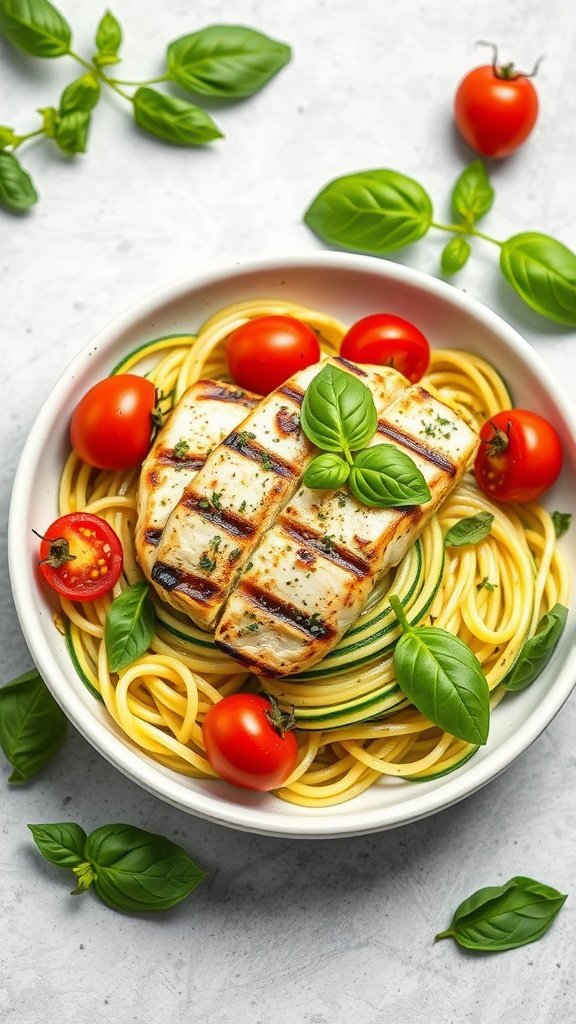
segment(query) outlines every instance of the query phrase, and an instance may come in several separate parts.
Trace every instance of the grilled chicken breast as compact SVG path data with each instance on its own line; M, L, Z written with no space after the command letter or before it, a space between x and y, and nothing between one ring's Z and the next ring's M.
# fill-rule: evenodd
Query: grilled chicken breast
M135 533L136 554L144 575L150 580L158 543L169 514L177 503L183 491L204 463L207 455L260 401L260 397L241 390L234 385L212 380L200 380L188 388L172 411L165 425L159 433L142 467L138 492L138 516Z
M297 489L306 467L317 452L300 429L299 413L305 389L324 364L314 364L296 374L262 401L211 453L186 489L169 517L157 548L151 578L164 599L186 613L200 628L211 629L242 569L246 566L265 533ZM358 367L337 357L327 361L347 372L360 376L372 391L377 407L383 409L408 387L405 378L395 370L385 367Z
M214 636L218 647L258 674L276 676L305 671L323 657L337 642L360 614L380 574L397 565L437 508L459 480L477 450L478 437L457 414L415 384L384 410L380 405L377 433L371 444L388 443L409 454L424 475L432 497L425 505L385 509L362 507L348 491L320 492L301 486L265 536L230 597Z

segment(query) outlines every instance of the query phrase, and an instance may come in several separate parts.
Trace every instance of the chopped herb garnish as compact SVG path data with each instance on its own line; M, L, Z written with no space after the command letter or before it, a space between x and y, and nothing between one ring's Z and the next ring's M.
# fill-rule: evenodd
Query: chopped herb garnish
M233 563L238 560L241 555L241 548L235 548L229 553L228 557L228 561Z
M334 550L335 545L334 538L334 534L324 534L320 539L320 544L324 551L328 553Z
M220 546L222 539L221 535L216 535L209 541L209 548L215 552L217 552Z
M267 471L269 471L274 467L274 462L268 452L263 451L260 455L260 459L262 467Z
M486 575L481 582L477 586L478 591L485 589L492 592L496 589L498 585L490 582Z
M339 492L337 493L338 503L339 507L343 508L346 504L346 497L344 493L343 492Z
M215 569L216 565L216 561L208 556L207 553L204 552L200 558L198 565L204 572L211 573Z
M243 513L245 511L246 507L246 500L243 500L239 507L239 513Z
M245 430L239 432L237 436L238 440L241 445L246 445L249 440L255 439L256 435L252 432Z
M189 443L186 439L182 437L178 441L174 447L174 456L179 460L185 459L189 451L190 447Z

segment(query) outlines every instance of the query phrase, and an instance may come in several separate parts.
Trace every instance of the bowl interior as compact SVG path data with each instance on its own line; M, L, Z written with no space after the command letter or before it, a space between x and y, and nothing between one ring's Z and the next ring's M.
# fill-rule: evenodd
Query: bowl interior
M565 466L561 480L549 495L547 506L576 514L576 426L570 408L530 346L504 321L451 286L393 263L332 252L291 259L253 261L169 288L119 317L90 343L66 370L41 409L23 451L13 490L9 534L10 575L18 614L32 656L49 687L73 723L100 752L128 776L158 796L188 812L253 832L306 837L359 834L402 824L434 812L466 796L500 773L540 734L569 695L576 679L573 612L553 660L532 687L520 693L508 695L493 714L490 741L463 768L441 779L418 784L396 780L375 785L358 798L336 807L311 810L219 783L190 780L160 766L136 749L117 729L101 704L86 690L73 669L64 642L51 620L56 606L38 579L32 528L40 529L57 516L58 483L68 448L68 412L90 386L109 372L122 356L142 342L164 334L195 331L210 315L229 303L252 298L287 298L330 313L348 323L368 314L387 310L412 320L424 331L433 346L467 349L489 359L510 385L516 405L538 410L555 424L565 444Z

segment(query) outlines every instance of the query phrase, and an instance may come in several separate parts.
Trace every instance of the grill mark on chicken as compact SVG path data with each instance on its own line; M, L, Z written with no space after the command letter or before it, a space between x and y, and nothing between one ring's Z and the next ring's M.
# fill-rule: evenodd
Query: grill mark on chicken
M149 544L153 546L157 546L159 542L160 538L162 534L162 528L156 528L150 527L145 529L144 533L145 541Z
M277 389L279 393L280 393L291 399L300 406L303 402L304 396L304 392L296 388L286 385L284 385Z
M205 457L196 455L179 455L172 449L165 448L155 453L155 461L160 464L183 468L191 470L199 469L204 465Z
M379 420L377 426L377 432L393 440L437 467L451 476L456 476L456 466L446 455L439 451L431 448L424 444L412 435L404 432L398 427L385 420Z
M335 635L335 631L317 615L309 616L292 603L279 598L253 583L248 582L241 584L241 593L247 601L260 610L295 627L314 639L328 639Z
M198 400L207 399L217 400L225 402L233 402L241 405L249 409L253 409L261 399L252 397L240 389L228 386L224 383L217 383L208 380L199 382L204 388L204 393L198 396Z
M370 567L369 563L344 547L335 543L330 539L302 526L297 522L290 520L282 515L279 522L284 532L297 543L305 545L346 570L354 574L357 578L362 579L370 573Z
M256 526L233 511L215 506L207 499L189 490L183 495L182 503L187 508L199 514L207 521L234 537L247 539L252 537L256 531Z
M282 407L277 413L275 419L278 430L284 436L297 432L300 428L300 416L295 412L290 412L286 407Z
M165 590L182 593L202 603L209 603L220 591L220 587L204 577L179 569L164 562L156 561L152 569L151 575L154 582Z
M215 644L217 648L240 664L263 676L273 677L275 673L271 672L267 665L255 658L246 655L232 645L222 640L215 640Z
M342 356L335 356L334 359L341 364L346 367L349 371L357 376L362 377L366 377L369 375L357 365L354 363L350 362Z
M279 476L291 479L298 475L299 470L295 469L292 465L246 437L245 433L236 431L229 434L222 442L222 446L235 450L248 459L259 464L266 470Z

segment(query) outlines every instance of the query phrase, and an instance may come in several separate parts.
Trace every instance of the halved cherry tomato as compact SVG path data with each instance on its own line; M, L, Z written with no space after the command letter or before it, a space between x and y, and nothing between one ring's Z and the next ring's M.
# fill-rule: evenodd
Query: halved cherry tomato
M506 157L514 151L527 139L537 120L539 106L537 93L528 75L515 71L512 64L499 65L495 62L491 65L482 65L471 70L460 83L455 94L454 114L457 127L463 137L470 146L484 155L497 158Z
M281 712L275 700L270 697L246 693L239 693L224 698L213 706L206 715L202 730L204 744L209 761L220 777L233 784L245 788L261 791L273 790L281 786L291 773L297 763L298 745L292 729L293 718Z
M271 392L299 370L319 361L320 357L320 348L317 336L311 327L295 318L281 315L268 315L251 319L230 334L227 341L227 357L229 369L235 381L242 387L263 395Z
M100 517L87 512L74 512L58 518L47 529L41 539L40 552L40 569L48 584L56 591L71 600L80 601L94 600L109 591L119 579L123 564L123 554L120 540L108 523Z
M156 404L156 390L154 384L146 378L131 374L119 374L107 378L97 383L84 395L73 412L70 429L71 444L77 455L86 463L100 469L113 470L130 468L142 462L149 450L153 431L153 414Z
M401 317L386 313L369 315L359 320L350 327L341 343L340 354L345 358L358 363L392 366L414 383L420 380L428 368L430 357L430 346L424 334L413 324Z
M484 424L480 432L480 447L475 461L474 470L478 485L490 497L501 502L529 502L538 498L553 485L561 472L563 457L561 442L555 429L546 419L531 411L522 409L512 409L499 412Z

